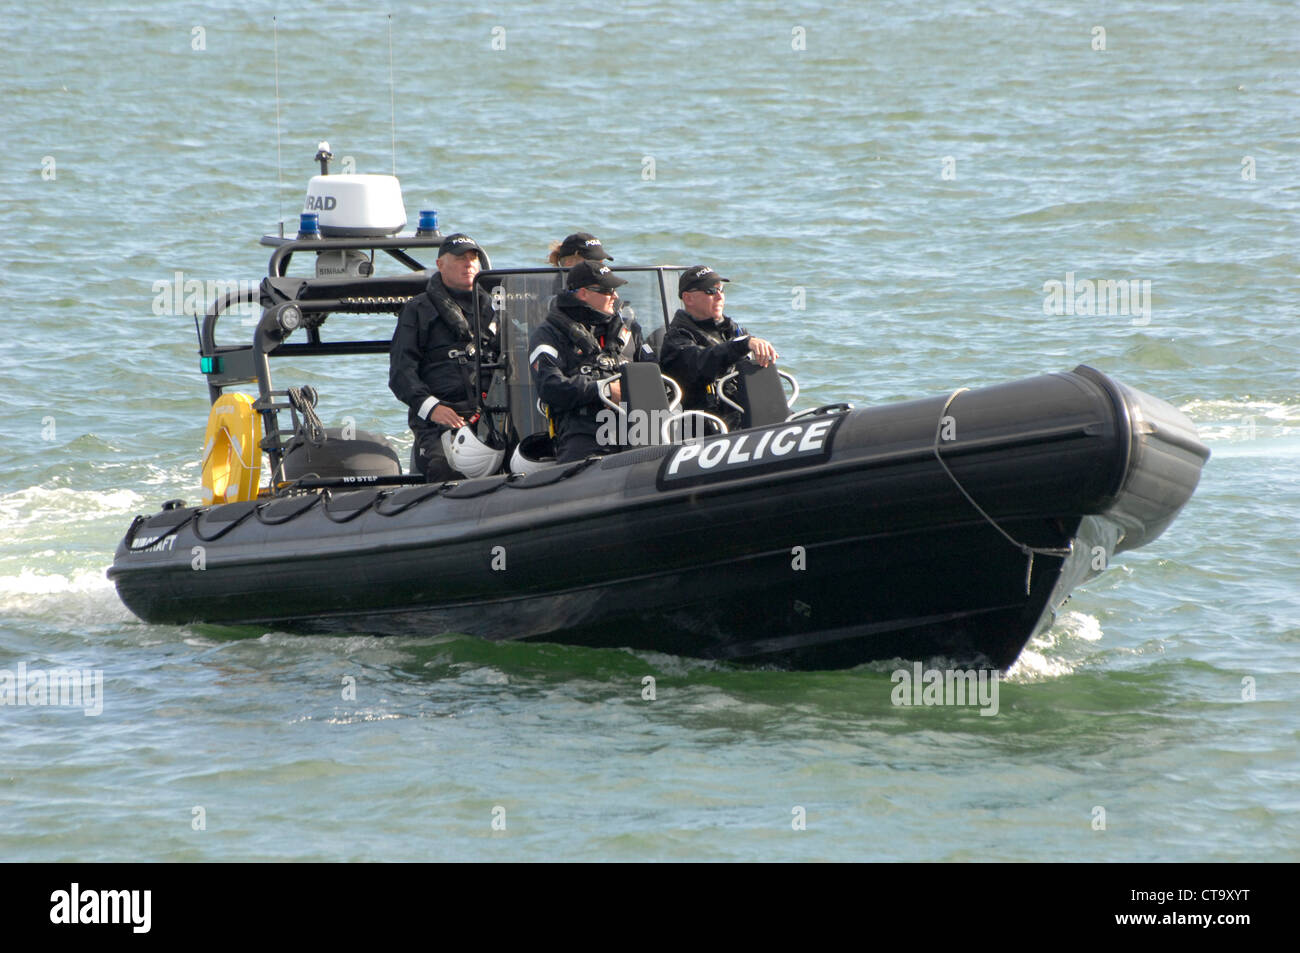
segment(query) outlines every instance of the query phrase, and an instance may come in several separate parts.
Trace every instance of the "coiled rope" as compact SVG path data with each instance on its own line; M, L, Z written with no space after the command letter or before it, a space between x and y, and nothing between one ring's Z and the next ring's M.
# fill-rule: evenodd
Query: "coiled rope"
M291 404L302 416L303 435L312 446L320 447L326 441L326 433L321 421L314 409L318 396L314 389L309 385L289 386L286 393Z

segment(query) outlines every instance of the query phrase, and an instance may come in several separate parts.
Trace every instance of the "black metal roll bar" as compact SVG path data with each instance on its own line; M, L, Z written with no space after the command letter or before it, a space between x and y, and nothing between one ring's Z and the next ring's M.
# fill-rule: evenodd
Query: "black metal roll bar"
M407 248L438 248L446 237L439 234L428 236L401 235L384 238L366 237L347 237L311 239L288 239L270 235L263 236L259 243L270 246L276 246L268 266L268 274L273 277L285 276L292 254L298 251L355 250L381 250L414 271L424 270L428 267L403 252ZM485 269L491 263L485 262Z
M210 305L200 326L195 316L202 370L207 379L210 401L214 404L228 387L256 385L259 394L252 407L263 416L262 450L267 453L272 474L281 472L286 447L284 438L294 433L280 428L279 411L293 409L286 390L273 390L269 358L291 356L331 356L388 353L392 338L373 340L321 341L320 324L330 313L395 314L426 286L428 267L403 250L437 248L443 243L443 235L410 235L381 238L364 236L306 239L265 235L260 244L273 247L266 275L255 294L250 289L225 293ZM289 278L287 272L293 253L340 250L383 251L413 271L411 275L314 278ZM250 344L218 345L215 328L222 316L234 307L256 300L263 310ZM493 270L484 253L484 267L476 280L482 286L503 274L562 272L552 267ZM670 312L669 292L663 271L677 266L635 266L617 271L659 271L659 302L665 316ZM505 358L486 364L475 348L475 380L485 370L509 366ZM287 337L300 329L307 340L288 344ZM472 321L477 325L486 319L475 306Z

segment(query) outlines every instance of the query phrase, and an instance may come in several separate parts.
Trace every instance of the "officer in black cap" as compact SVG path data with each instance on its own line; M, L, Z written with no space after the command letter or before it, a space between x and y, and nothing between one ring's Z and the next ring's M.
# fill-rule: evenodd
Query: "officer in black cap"
M561 242L551 242L548 262L553 266L568 268L583 260L599 262L614 259L604 249L599 239L590 233L578 232L568 236Z
M625 321L618 312L617 288L628 283L599 261L582 260L568 271L565 289L556 296L544 322L532 333L529 361L540 399L546 406L553 429L557 461L562 462L580 460L589 455L617 450L617 446L600 445L596 439L600 424L597 417L604 405L600 400L597 381L614 375L622 364L634 361L654 361L654 353L643 341L637 324ZM621 401L621 388L617 380L610 385L610 398L615 404Z
M466 234L450 234L439 247L436 273L431 276L425 292L407 302L400 314L390 347L390 390L409 407L408 422L415 436L410 471L423 473L429 481L455 480L463 476L449 464L440 441L443 432L464 426L479 403L478 398L486 388L487 375L475 382L475 350L481 351L481 364L493 361L499 348L495 320L474 335L474 295L479 294L479 313L488 321L494 313L488 292L473 290L474 278L486 263L486 256L478 244Z
M740 422L740 414L725 407L714 392L714 382L731 371L739 361L750 355L765 368L779 357L774 347L766 340L754 337L724 314L725 296L721 285L728 280L706 265L696 265L683 272L679 280L679 295L683 303L670 322L660 349L660 363L664 373L676 380L683 390L682 409L707 411L721 417L731 429Z

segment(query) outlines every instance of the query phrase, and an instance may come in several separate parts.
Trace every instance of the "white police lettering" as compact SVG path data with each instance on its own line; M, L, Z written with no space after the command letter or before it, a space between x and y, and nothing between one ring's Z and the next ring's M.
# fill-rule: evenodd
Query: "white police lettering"
M687 444L680 448L673 457L667 470L667 475L671 476L676 474L681 464L698 457L703 445L697 443L695 444Z
M723 460L728 450L729 442L725 440L720 440L707 445L701 452L699 456L699 466L708 470Z
M799 453L821 448L823 441L833 422L829 420L822 420L814 423L805 430L799 445Z
M772 452L776 455L785 455L795 448L796 442L792 439L787 442L785 438L792 438L798 435L801 431L801 427L795 426L786 429L777 434L772 441Z
M831 437L842 417L819 418L767 428L761 431L723 435L700 442L687 443L676 449L665 461L660 472L659 485L689 483L749 475L770 468L781 468L791 465L805 465L824 461L829 456Z
M589 247L598 246L600 243L598 239L593 238L585 241L583 246Z

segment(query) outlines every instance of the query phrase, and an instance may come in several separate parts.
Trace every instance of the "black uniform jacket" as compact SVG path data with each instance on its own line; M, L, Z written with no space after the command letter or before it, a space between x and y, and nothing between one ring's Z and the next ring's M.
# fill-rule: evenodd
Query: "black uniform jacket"
M609 316L589 307L568 291L560 293L552 303L545 322L534 331L529 344L529 362L541 401L547 405L556 428L557 446L570 434L595 435L598 429L597 414L604 405L599 399L597 381L616 373L617 367L631 361L655 361L653 351L644 342L637 322L627 322L617 314Z
M682 408L689 410L702 410L717 414L722 407L715 397L707 393L706 388L718 378L730 372L749 352L750 333L724 315L722 323L716 324L710 319L701 323L679 308L670 323L661 346L660 363L664 373L676 380L683 390Z
M430 279L426 292L414 297L403 307L391 342L389 386L393 393L408 406L408 423L414 431L433 426L427 417L434 405L421 418L420 410L430 397L450 405L460 413L467 413L477 397L468 390L473 386L474 360L471 345L483 350L483 362L492 360L496 349L496 324L491 323L477 343L472 341L473 293L452 291L443 284L441 275L435 272ZM480 290L479 314L493 317L490 295ZM457 357L464 353L468 362L463 365Z

